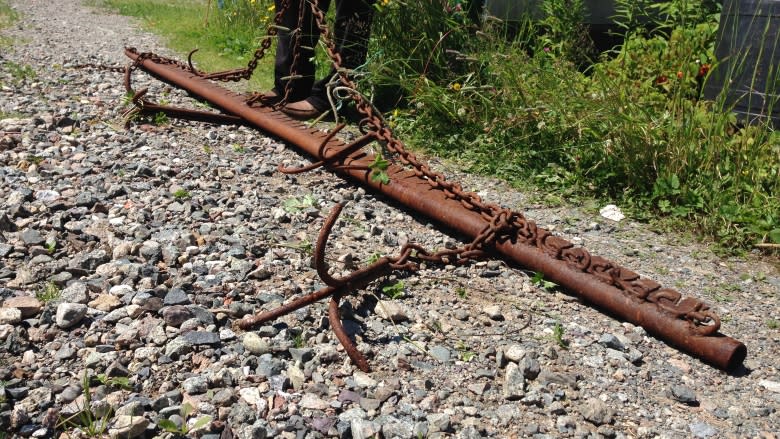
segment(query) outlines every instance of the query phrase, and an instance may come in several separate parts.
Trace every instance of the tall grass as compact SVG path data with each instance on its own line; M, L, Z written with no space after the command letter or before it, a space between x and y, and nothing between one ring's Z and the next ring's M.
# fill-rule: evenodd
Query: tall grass
M569 196L593 196L617 201L639 219L669 218L681 227L692 228L729 249L746 249L757 243L780 243L780 135L767 124L742 125L723 103L704 100L701 91L713 65L719 9L710 2L677 0L643 5L645 12L624 15L623 44L584 65L582 57L591 49L580 33L569 32L579 24L568 22L565 14L514 26L510 33L504 23L488 19L479 28L441 2L392 2L377 19L375 37L384 52L371 68L371 85L403 89L406 106L393 117L398 132L412 144L458 160L473 171L499 176L513 183ZM428 24L405 20L404 16L433 17L444 14L448 17L433 20L438 28L430 29ZM404 56L419 52L413 60L434 59L438 69L421 68ZM551 0L546 7L551 10L571 2ZM631 2L617 2L624 12Z

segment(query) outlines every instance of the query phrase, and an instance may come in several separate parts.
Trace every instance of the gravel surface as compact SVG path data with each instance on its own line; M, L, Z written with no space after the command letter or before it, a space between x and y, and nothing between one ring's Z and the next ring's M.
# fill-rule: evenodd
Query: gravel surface
M106 71L70 68L80 63L124 64L123 45L166 53L161 43L130 20L87 7L75 0L10 0L23 17L3 35L14 38L14 47L0 54L0 338L0 431L20 437L72 437L89 430L117 437L172 437L162 426L190 436L251 438L632 437L775 437L780 430L779 313L780 276L776 267L755 257L722 259L690 239L657 234L628 218L616 223L599 216L595 209L547 208L493 180L462 175L445 163L431 162L488 199L520 210L557 233L646 276L710 303L724 319L723 332L746 343L749 353L744 368L729 376L647 335L643 329L613 319L564 292L535 285L532 274L493 260L462 267L428 267L409 277L383 279L341 306L346 327L374 368L370 374L357 371L328 328L325 303L315 304L248 333L233 325L241 317L322 287L312 267L310 248L331 206L340 201L350 201L329 244L329 265L344 273L366 263L374 253L392 254L409 239L431 249L458 244L458 238L440 233L424 220L322 171L287 177L275 171L277 164L300 165L308 160L256 130L175 121L163 126L136 124L124 130L122 75ZM186 102L184 94L136 74L137 84L174 103ZM380 300L382 288L403 280L402 297ZM77 426L91 412L93 421Z

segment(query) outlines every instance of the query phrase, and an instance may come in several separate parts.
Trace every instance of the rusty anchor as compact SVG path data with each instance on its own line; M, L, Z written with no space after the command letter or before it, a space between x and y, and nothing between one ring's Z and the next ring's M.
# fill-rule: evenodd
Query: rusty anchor
M329 298L329 318L332 328L351 359L361 369L368 370L368 363L345 334L338 315L339 300L394 270L414 270L416 259L441 261L447 258L466 260L488 254L500 256L525 268L543 273L546 278L609 314L642 327L650 334L718 368L730 371L739 367L747 356L747 348L743 343L719 332L721 321L708 305L696 298L686 297L609 260L595 255L539 226L521 214L487 202L431 169L406 149L368 104L358 94L352 95L358 109L366 118L360 123L365 134L348 144L337 136L343 125L327 133L290 118L254 95L239 94L218 85L214 81L233 81L247 77L270 44L266 38L247 69L211 74L198 71L192 65L127 48L125 53L133 62L125 71L125 85L139 111L164 112L171 116L216 123L246 124L278 138L314 158L315 163L300 169L279 169L284 172L300 172L322 166L344 178L369 188L433 220L451 231L472 239L472 243L450 254L430 254L418 246L403 247L398 256L383 258L340 279L332 278L323 267L324 249L328 236L341 208L337 206L321 231L316 250L317 270L327 287L272 310L241 320L238 325L246 329L322 299ZM222 112L215 113L162 106L144 99L145 91L133 92L130 82L131 71L140 69L209 103ZM376 141L393 156L386 171L387 181L375 178L373 164L379 156L364 147ZM312 7L335 67L339 66L339 58L333 47L324 18L313 2ZM356 88L346 74L340 70L340 81L348 89Z

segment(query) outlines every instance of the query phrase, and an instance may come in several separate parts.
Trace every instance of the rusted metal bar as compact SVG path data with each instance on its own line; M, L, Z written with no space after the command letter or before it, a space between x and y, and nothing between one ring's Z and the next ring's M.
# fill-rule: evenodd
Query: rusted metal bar
M371 282L390 273L392 269L387 258L380 258L380 260L364 268L355 271L346 278L342 279L342 283L336 286L328 286L309 294L296 299L275 309L263 312L257 315L243 318L238 322L238 326L242 329L247 329L277 318L323 299L337 295L348 294L353 291L363 288Z
M274 309L260 313L254 316L246 317L238 322L239 327L246 330L263 323L277 318L329 296L328 318L332 330L354 364L364 372L369 372L370 368L367 360L359 351L347 334L340 319L339 312L339 304L341 297L345 294L350 294L365 287L371 282L390 273L396 267L395 260L385 257L380 258L372 264L362 269L353 272L344 278L336 279L329 274L325 262L325 252L328 238L335 223L344 205L337 204L334 208L321 229L315 249L315 266L320 277L328 286L317 291L306 295ZM408 251L402 254L408 256Z
M357 349L351 341L345 331L340 319L339 312L339 305L340 295L332 296L329 302L328 313L329 322L332 330L354 364L360 369L365 372L369 372L370 368L368 362L362 354Z
M543 273L550 280L614 316L645 328L652 335L718 368L729 370L737 368L747 355L747 349L741 342L717 332L720 322L705 304L695 299L683 298L677 291L662 288L657 282L646 279L612 262L589 253L539 227L518 215L515 235L498 237L493 244L493 249L508 259L529 269ZM387 170L391 183L383 184L372 179L369 166L375 157L361 150L342 157L337 153L347 146L338 138L327 139L327 134L292 119L268 107L248 105L242 96L213 84L175 65L157 63L148 59L141 59L138 66L164 81L180 87L220 108L224 112L240 117L253 126L296 146L316 159L327 162L326 166L338 174L385 195L459 233L472 238L484 233L489 222L482 213L468 208L462 200L434 187L429 179L417 170L391 165ZM140 54L133 49L126 49L126 55L135 60ZM328 157L339 157L331 161ZM324 297L336 293L331 291Z

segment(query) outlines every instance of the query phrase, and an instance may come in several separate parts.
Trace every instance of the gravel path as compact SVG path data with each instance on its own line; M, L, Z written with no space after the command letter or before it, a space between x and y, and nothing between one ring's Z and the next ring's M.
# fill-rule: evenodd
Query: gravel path
M522 210L544 226L642 274L709 302L724 319L723 332L746 343L749 353L744 370L729 376L665 345L637 327L613 319L562 292L535 285L532 274L493 260L462 267L430 267L403 279L402 297L380 301L382 286L400 285L388 278L341 306L345 325L375 369L368 375L355 369L328 328L325 303L318 303L246 334L233 325L241 317L322 287L312 267L310 246L333 203L350 200L329 246L330 265L346 272L368 261L374 253L391 254L408 239L434 249L458 242L416 217L322 171L288 177L275 172L277 164L299 165L307 159L254 130L175 121L165 126L138 124L122 129L123 91L119 73L68 67L80 63L124 63L123 45L166 53L160 42L127 19L86 7L76 0L11 0L23 18L3 34L16 40L13 48L0 54L0 195L0 431L20 437L72 437L91 428L118 437L173 437L160 426L206 438L292 438L669 437L775 437L780 430L779 309L780 276L776 268L755 258L723 259L691 240L657 234L628 219L615 223L588 209L546 208L492 180L460 175L443 162L434 164L491 200ZM187 101L182 93L137 75L137 84L174 103ZM87 412L96 420L78 427Z

